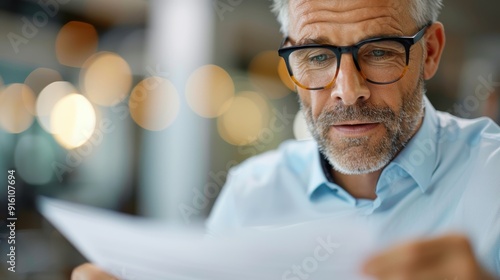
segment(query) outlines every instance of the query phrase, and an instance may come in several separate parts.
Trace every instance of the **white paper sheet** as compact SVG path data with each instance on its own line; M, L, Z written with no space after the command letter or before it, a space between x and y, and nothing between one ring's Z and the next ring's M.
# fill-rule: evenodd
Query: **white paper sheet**
M362 261L374 250L374 243L363 229L353 223L344 225L340 228L332 228L326 220L263 230L248 229L221 236L207 237L202 230L185 229L168 227L159 222L47 198L39 198L39 208L42 214L90 261L123 280L194 279L235 280L241 279L264 280L278 279L289 280L319 279L361 280L368 279L360 273Z

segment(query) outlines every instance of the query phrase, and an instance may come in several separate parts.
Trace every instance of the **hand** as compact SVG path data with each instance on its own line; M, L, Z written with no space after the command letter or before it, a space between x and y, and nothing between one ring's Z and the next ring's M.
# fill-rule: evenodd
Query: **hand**
M365 273L372 276L376 279L404 279L427 280L494 280L494 278L485 271L478 262L475 257L471 246L467 238L460 235L447 235L434 239L413 242L394 247L373 257L365 263L364 269Z
M74 269L71 276L71 280L118 280L118 279L104 272L94 265L89 263L86 263L79 266Z

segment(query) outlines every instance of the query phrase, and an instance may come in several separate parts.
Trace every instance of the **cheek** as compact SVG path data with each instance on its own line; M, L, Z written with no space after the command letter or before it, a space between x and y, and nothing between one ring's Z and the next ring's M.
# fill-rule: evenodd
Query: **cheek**
M401 107L404 93L405 92L403 84L400 80L399 82L392 84L387 85L377 86L377 90L373 89L373 97L379 98L382 106L387 106L393 110L393 111L398 112ZM379 102L374 102L377 103Z
M302 89L298 89L298 93L302 103L305 107L310 109L315 120L317 118L323 110L328 101L329 97L329 93L328 92L318 91L309 91Z

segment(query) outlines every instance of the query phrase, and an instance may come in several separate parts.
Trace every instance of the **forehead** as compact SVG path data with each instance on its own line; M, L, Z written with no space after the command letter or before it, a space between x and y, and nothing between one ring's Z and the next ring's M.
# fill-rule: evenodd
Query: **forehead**
M350 45L364 39L376 36L397 36L408 35L414 25L409 12L410 7L409 4L411 0L290 0L289 5L289 14L290 18L289 31L289 37L294 41L300 41L319 38L327 38L329 43L337 45Z

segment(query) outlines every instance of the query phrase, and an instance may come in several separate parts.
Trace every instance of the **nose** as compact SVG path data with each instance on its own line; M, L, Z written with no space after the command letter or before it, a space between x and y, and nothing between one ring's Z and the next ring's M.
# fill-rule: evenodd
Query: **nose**
M331 98L336 101L340 101L345 105L353 105L357 103L355 102L365 101L370 98L370 92L367 86L366 81L363 77L361 73L357 70L352 54L343 54L341 59L341 63L339 71L334 85L331 90Z

